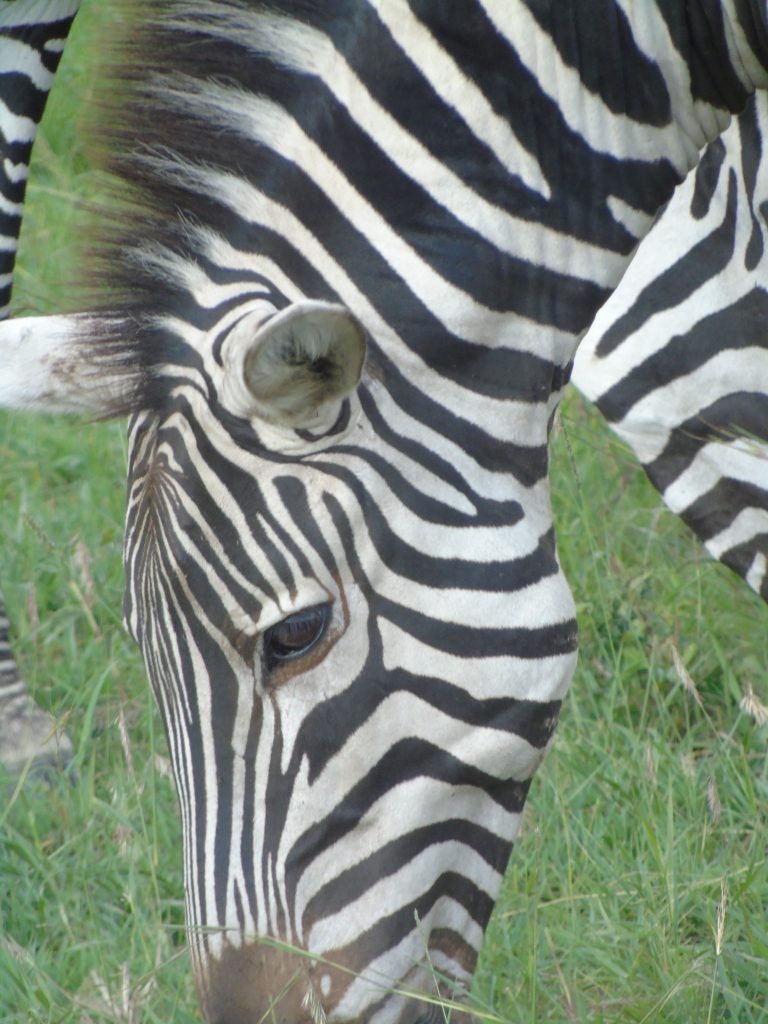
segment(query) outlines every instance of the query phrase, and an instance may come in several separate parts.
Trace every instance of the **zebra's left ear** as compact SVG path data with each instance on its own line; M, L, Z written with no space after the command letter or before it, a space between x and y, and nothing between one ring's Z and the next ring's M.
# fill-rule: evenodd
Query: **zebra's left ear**
M139 384L140 368L133 368L127 358L131 344L122 338L127 333L124 321L85 314L71 314L20 318L0 321L0 407L46 413L59 412L77 412L100 418L126 414L130 410Z
M320 409L349 395L359 383L366 350L365 332L361 324L343 306L306 300L286 308L253 331L252 318L246 317L233 329L231 339L241 361L242 381L249 396L253 414L269 423L295 428L309 424L316 418Z

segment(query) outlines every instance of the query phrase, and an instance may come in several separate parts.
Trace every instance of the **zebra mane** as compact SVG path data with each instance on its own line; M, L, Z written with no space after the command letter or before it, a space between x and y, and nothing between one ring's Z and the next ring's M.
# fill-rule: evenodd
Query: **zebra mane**
M274 157L261 140L282 129L271 94L294 100L298 94L295 72L306 62L310 66L316 31L280 11L280 4L243 0L120 0L120 21L130 26L108 55L100 72L90 145L95 164L107 173L110 184L87 261L87 304L100 326L84 341L97 349L98 361L122 367L128 386L125 404L109 411L116 414L161 406L175 372L198 363L194 340L217 323L230 307L266 297L279 308L298 296L284 294L256 260L274 241L268 226L248 208L257 194L273 194L282 188ZM218 183L240 184L243 202L220 202ZM317 12L317 3L294 3L290 11ZM333 298L318 280L315 298Z

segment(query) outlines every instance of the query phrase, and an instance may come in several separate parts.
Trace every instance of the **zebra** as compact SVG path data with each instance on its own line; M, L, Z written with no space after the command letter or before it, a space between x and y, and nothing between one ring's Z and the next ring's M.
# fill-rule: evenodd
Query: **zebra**
M768 356L764 327L768 313L765 260L765 215L768 210L768 182L759 173L768 120L765 94L756 93L722 138L711 143L695 172L679 187L663 216L639 248L619 288L601 310L576 354L572 382L595 403L622 440L631 447L668 506L698 535L711 555L737 572L763 599L768 599Z
M8 315L14 266L32 147L68 34L79 5L75 0L40 0L33 4L4 1L0 5L0 199L0 323ZM66 765L72 757L72 746L68 737L58 729L53 718L32 701L18 672L9 641L9 623L4 610L4 599L0 591L0 761L13 776L30 767L37 774L43 774L52 767Z
M473 3L458 31L446 6L383 0L333 5L165 0L135 7L137 24L116 89L120 107L102 115L106 163L128 190L129 212L114 221L101 272L107 295L80 315L10 320L0 329L3 404L130 416L125 619L143 654L167 734L181 810L188 936L203 1009L209 1022L316 1019L414 1023L432 1018L407 992L428 991L430 964L460 985L468 984L531 782L549 744L577 656L574 605L558 561L549 503L547 439L577 343L616 287L637 245L676 186L766 79L765 12L756 4L603 4L600 9L614 33L590 32L595 12L575 3L567 19L521 2Z

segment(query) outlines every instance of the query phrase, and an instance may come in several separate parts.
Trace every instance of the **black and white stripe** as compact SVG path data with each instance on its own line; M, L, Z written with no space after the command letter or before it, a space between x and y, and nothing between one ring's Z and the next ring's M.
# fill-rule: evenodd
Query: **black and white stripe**
M164 0L130 5L136 24L100 124L107 165L128 190L101 261L105 300L81 320L57 320L69 353L79 334L82 365L109 364L111 394L96 411L131 408L125 621L141 646L167 731L182 813L188 928L203 1005L210 1021L244 1024L274 1011L288 1023L321 1009L331 1020L416 1023L423 1015L403 989L432 990L431 967L462 984L469 982L533 775L547 748L575 664L576 626L571 595L558 563L549 503L548 431L579 340L614 289L657 212L757 87L767 85L764 4L667 2L546 5L513 0L467 2L459 24L450 5L419 0L339 0L332 5L283 0ZM70 402L93 406L95 393L50 342L66 374L47 370ZM29 401L31 387L9 367L8 401ZM300 947L314 958L280 952L262 942L269 937Z
M1 0L0 5L0 319L8 314L14 265L32 148L70 27L79 6L79 0Z
M32 147L69 29L80 4L74 0L0 0L0 321L8 315L16 253ZM9 624L6 618L3 597L0 593L0 762L13 775L30 768L37 772L68 761L71 755L71 744L65 736L58 734L55 721L32 701L18 672L9 640Z
M741 575L752 588L768 600L768 256L765 245L768 192L765 152L768 111L765 94L759 93L724 135L710 145L698 167L679 189L649 236L644 241L621 284L603 308L577 354L572 381L595 402L619 436L630 445L667 504L696 532L712 555Z

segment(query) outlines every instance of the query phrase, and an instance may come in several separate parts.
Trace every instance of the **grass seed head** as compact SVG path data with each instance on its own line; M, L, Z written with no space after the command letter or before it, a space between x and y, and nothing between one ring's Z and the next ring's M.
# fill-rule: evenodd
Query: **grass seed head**
M707 798L713 823L716 824L719 822L721 814L721 804L714 776L710 776L707 785Z
M756 723L759 727L768 723L768 707L760 702L755 695L751 685L748 684L744 695L739 704L741 710L748 714Z
M676 644L672 641L671 649L674 668L679 679L687 693L692 696L699 707L703 708L703 702L700 694L693 680L685 666Z
M720 957L723 947L723 943L726 911L728 899L728 891L726 879L721 879L721 892L717 910L715 938L716 955Z

